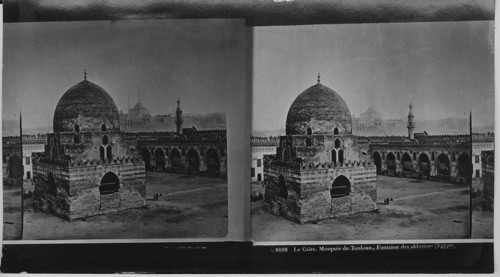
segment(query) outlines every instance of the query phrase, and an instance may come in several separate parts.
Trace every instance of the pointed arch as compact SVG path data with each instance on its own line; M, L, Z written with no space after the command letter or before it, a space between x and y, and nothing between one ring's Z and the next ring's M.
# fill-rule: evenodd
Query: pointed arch
M182 159L180 153L176 148L172 148L170 155L171 165L172 163L172 168L181 168L183 167L182 163Z
M165 170L165 156L163 150L159 147L155 150L154 157L156 167L156 171L157 171L161 172Z
M338 135L339 134L339 130L336 126L334 129L334 135Z
M111 172L108 172L102 177L99 188L99 191L101 195L109 194L114 193L119 191L119 186L120 182L118 177L115 173Z
M341 143L340 139L335 139L334 145L335 149L337 149L341 147Z
M101 127L101 131L107 131L107 128L105 124L102 124Z
M396 173L396 158L392 152L389 152L386 157L386 161L388 173L391 174L391 175Z
M80 132L80 128L79 124L75 124L74 128L75 130L75 132Z
M206 155L206 159L207 169L213 171L219 171L220 169L220 162L219 155L216 150L217 149L211 148L207 151Z
M198 153L194 148L190 148L187 153L187 157L188 165L190 170L197 171L199 170L200 162L200 157Z
M312 130L309 126L307 129L307 134L308 136L312 135Z
M145 164L146 171L150 169L151 159L150 151L145 147L144 146L141 150L141 156Z
M421 177L428 178L430 173L430 161L428 155L424 153L422 153L418 158L418 167L421 174Z
M350 194L351 190L351 184L348 178L343 175L339 175L334 181L330 190L331 197L334 198L342 197L347 196Z
M404 153L401 160L401 163L403 167L403 172L410 173L412 172L412 162L411 157L408 153Z
M450 174L450 161L448 157L444 152L437 157L438 167L438 174L441 175L449 176Z
M380 174L381 172L382 159L380 155L376 150L372 155L374 162L376 166L377 172L377 174Z
M102 139L102 144L104 145L108 145L109 143L109 137L108 135L104 135Z

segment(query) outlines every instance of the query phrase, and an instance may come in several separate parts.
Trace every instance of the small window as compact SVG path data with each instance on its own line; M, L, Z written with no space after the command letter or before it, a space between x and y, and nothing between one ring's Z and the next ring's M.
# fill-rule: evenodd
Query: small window
M258 181L262 181L262 174L259 173L257 176L257 179Z
M80 132L80 127L77 123L75 126L75 132Z
M480 163L480 156L479 155L475 155L475 163Z
M102 124L101 129L101 131L106 131L107 129L105 124Z
M306 146L311 146L312 144L312 142L310 138L307 138L306 141Z
M339 130L336 126L334 129L334 133L335 135L339 134Z
M103 135L103 140L102 141L103 145L108 145L109 141L109 138L106 134L104 137Z
M338 153L338 158L340 163L342 164L344 161L344 154L342 149L340 149Z
M100 157L103 162L105 159L105 150L104 146L101 145L100 148Z
M307 130L307 135L312 135L312 129L309 127Z
M257 167L261 167L262 166L261 163L262 160L261 159L257 159Z
M106 157L108 160L112 160L112 148L111 146L107 146L106 149Z
M31 178L31 173L32 172L28 171L26 173L26 178L30 180Z
M26 157L25 159L25 163L26 165L30 165L30 157Z
M255 168L251 168L251 177L255 177Z
M340 148L340 146L341 144L339 139L335 140L335 147L336 149Z

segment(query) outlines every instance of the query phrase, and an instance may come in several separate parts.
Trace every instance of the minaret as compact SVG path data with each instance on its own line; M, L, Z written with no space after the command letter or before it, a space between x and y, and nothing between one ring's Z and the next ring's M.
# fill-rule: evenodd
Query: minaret
M176 120L175 122L177 126L177 132L178 134L182 134L182 127L183 121L182 114L182 110L180 106L180 98L178 98L177 101L178 107L177 105L176 116Z
M413 139L413 131L415 127L413 111L412 110L412 103L410 103L409 107L408 122L407 126L408 130L408 137L409 139Z

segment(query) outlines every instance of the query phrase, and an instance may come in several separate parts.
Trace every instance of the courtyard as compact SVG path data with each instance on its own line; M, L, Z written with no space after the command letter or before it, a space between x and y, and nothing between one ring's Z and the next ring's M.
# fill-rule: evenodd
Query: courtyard
M306 223L302 225L271 214L264 210L261 200L252 203L252 240L257 241L319 241L352 240L395 240L418 239L465 239L470 237L470 209L469 186L414 179L389 177L378 175L378 190L377 211L356 214L348 217L341 217ZM489 211L483 211L480 207L480 197L473 200L473 232L474 238L493 238L493 213ZM387 205L383 204L386 197L394 199Z
M70 222L52 215L34 210L31 197L24 200L24 240L54 240L77 239L151 239L174 238L220 238L226 236L228 227L227 180L222 178L187 175L147 172L146 179L146 200L147 206L143 208L131 209L104 215L100 215ZM4 240L15 240L20 238L20 189L4 187L3 199L4 203L4 232L3 236ZM158 200L154 200L154 194L161 194Z

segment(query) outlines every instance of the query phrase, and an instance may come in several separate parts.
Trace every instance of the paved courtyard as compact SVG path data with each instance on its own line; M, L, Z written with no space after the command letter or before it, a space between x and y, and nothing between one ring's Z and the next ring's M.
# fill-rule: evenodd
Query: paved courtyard
M29 240L80 239L111 239L156 238L217 238L226 236L228 227L227 180L214 177L188 176L173 174L147 172L146 182L147 186L147 207L122 211L115 213L90 217L86 219L70 222L51 215L33 209L31 198L25 200L24 239ZM4 240L19 239L20 229L20 190L4 187ZM162 194L158 201L153 200L154 193Z
M308 223L302 225L271 214L263 210L261 201L252 202L252 239L256 241L312 241L335 240L393 240L416 239L457 239L468 238L470 234L469 186L437 182L433 181L378 176L378 190L377 211L366 213L361 213L346 217L337 218ZM490 236L488 230L484 231L486 226L491 227L491 237L493 222L492 213L484 212L477 208L474 212L474 224L481 222L483 231L477 235L485 237ZM393 198L389 205L384 205L383 201L385 197Z

